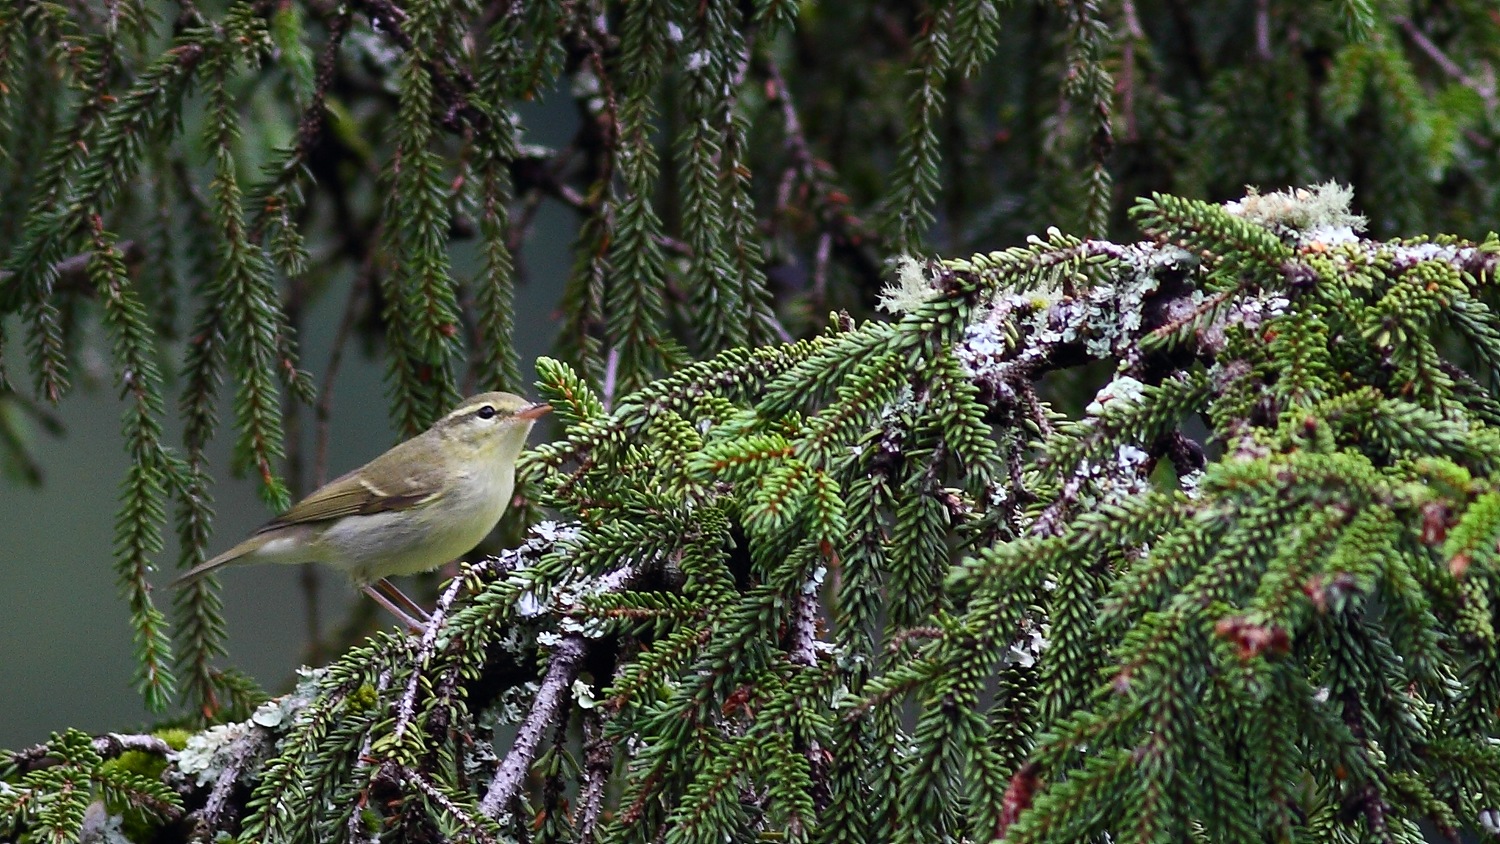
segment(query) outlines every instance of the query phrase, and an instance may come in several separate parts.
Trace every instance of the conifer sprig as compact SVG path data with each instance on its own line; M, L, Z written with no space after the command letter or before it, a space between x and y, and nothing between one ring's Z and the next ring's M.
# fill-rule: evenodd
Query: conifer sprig
M153 356L153 339L143 308L126 275L123 260L111 236L100 226L93 231L94 248L88 271L95 284L122 368L119 374L121 396L127 403L122 430L132 460L122 487L122 505L116 520L117 577L131 611L138 670L136 682L150 710L165 711L175 693L170 640L166 619L153 602L148 578L154 556L162 549L161 530L166 518L164 501L169 489L177 484L182 469L177 459L168 454L161 441L161 416L164 410L160 375Z

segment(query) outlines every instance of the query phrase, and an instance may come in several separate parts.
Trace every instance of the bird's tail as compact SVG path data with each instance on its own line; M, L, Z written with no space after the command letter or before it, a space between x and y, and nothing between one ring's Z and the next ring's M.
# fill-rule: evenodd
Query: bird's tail
M207 561L196 566L177 577L172 583L172 588L180 588L196 581L222 567L238 562L262 543L256 541L256 536Z

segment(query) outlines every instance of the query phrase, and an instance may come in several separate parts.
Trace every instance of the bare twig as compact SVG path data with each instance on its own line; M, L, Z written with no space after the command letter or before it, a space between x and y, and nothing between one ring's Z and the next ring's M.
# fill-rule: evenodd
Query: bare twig
M461 824L463 828L463 840L489 842L496 841L480 821L472 817L467 810L453 802L448 795L439 789L426 777L406 767L401 767L401 778L406 784L420 792L432 803L442 807L444 811Z
M536 754L538 744L562 706L580 669L586 650L586 639L580 634L566 634L553 649L549 665L527 715L520 726L515 740L492 780L479 808L485 815L495 818L509 809L517 798ZM628 565L596 579L596 587L604 593L623 590L639 571L634 565Z
M814 298L818 308L827 310L827 279L832 247L832 234L825 231L819 237L815 253L813 265L812 284Z
M1257 57L1263 62L1270 62L1273 58L1270 40L1270 19L1269 0L1257 0L1254 22L1255 41Z
M165 755L172 752L171 748L164 740L152 735L108 733L97 737L93 741L94 750L102 756L109 757L116 756L126 751L137 751Z
M372 277L375 272L376 250L370 250L366 257L364 265L354 279L331 347L329 360L319 390L319 400L315 410L316 421L313 476L314 486L320 486L326 482L328 449L334 388L346 345L357 317L359 306L371 284ZM381 235L378 226L373 236L377 243Z
M788 657L790 663L811 668L817 667L816 638L816 625L818 610L820 604L818 590L804 590L798 597L790 625L792 642ZM827 782L828 755L814 738L806 737L800 742L802 754L807 761L812 782L815 806L820 811L826 808L830 793Z
M300 500L309 490L306 474L306 458L303 431L304 418L302 404L294 394L289 392L284 399L284 434L286 471L292 500ZM321 663L322 649L320 624L319 573L315 564L300 565L299 582L303 597L309 662L316 664ZM295 336L304 336L304 316L308 292L306 276L298 275L289 279L288 292L283 303L283 310L289 331ZM319 479L313 482L312 489L323 482Z
M798 598L791 623L791 647L787 658L792 664L812 667L816 665L817 660L815 644L816 640L815 631L818 604L818 590L808 591L804 590Z
M602 812L605 794L614 765L614 742L605 736L599 710L595 709L585 713L583 720L583 741L584 763L582 773L583 781L574 818L574 826L577 831L577 841L591 841Z
M539 185L531 185L529 189L523 189L520 179L516 178L514 162L512 168L512 179L516 182L517 192L517 208L511 213L511 221L506 238L507 250L512 253L515 264L518 283L524 282L525 271L522 259L525 243L543 199L549 194Z
M413 662L414 669L411 673L405 690L397 704L397 720L393 730L395 746L400 746L407 730L415 726L417 699L426 668L432 663L437 651L440 635L444 629L447 616L464 585L464 577L454 577L440 596L425 628Z
M197 841L210 841L221 826L220 820L228 807L230 798L245 769L256 757L264 746L273 740L273 733L264 727L255 726L237 740L227 763L222 769L202 809L197 811L192 838Z
M612 408L616 386L617 373L620 355L618 348L611 348L607 356L601 400L606 412L609 412Z
M531 707L518 732L515 741L494 777L480 805L481 812L493 818L508 810L518 796L536 753L537 746L565 699L579 671L586 650L584 637L579 633L565 636L553 650L549 666Z
M71 256L56 263L53 268L57 275L53 293L93 294L95 287L87 272L88 265L94 256L91 252ZM143 263L145 256L145 249L134 240L120 240L114 244L114 248L120 252L128 276L134 277ZM12 271L0 270L0 287L9 284L15 275Z
M163 740L152 735L108 733L93 738L92 745L96 753L106 758L118 757L123 752L134 750L165 756L173 752L171 747ZM48 745L44 743L17 751L11 755L10 761L21 773L53 766L61 761L50 754Z
M365 266L355 278L331 347L329 360L318 393L318 402L314 410L315 430L312 487L317 488L326 483L329 432L335 381L341 364L344 348L352 329L358 303L362 299L373 265L375 250L366 255ZM313 665L321 662L323 643L319 622L320 616L319 600L321 574L315 564L301 565L301 584L307 608L309 637L308 647L308 661Z

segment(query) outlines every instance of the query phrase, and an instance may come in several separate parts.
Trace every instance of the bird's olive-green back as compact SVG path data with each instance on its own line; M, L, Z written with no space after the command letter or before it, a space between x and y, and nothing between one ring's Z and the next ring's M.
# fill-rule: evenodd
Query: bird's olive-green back
M496 437L516 423L510 419L519 411L531 405L527 400L511 393L490 392L476 395L461 403L426 431L397 445L368 463L326 484L263 527L263 531L291 524L323 521L351 515L365 515L408 508L433 501L444 492L452 456L444 446L443 438L457 436L464 439ZM478 416L487 407L496 412L489 419Z

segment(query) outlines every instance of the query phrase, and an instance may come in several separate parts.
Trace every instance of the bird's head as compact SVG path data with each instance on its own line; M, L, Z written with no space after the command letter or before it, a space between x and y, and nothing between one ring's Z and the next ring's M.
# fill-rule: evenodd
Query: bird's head
M499 459L513 462L524 447L527 434L536 420L550 411L552 407L545 403L531 402L520 396L505 392L486 392L466 399L436 423L432 430L473 449L475 459Z

